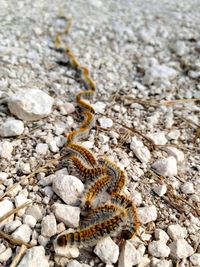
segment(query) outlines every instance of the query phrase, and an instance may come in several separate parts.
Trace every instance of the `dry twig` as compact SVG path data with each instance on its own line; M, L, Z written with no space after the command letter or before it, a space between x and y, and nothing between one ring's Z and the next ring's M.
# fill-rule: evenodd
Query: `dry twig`
M20 260L24 254L27 248L24 244L22 244L18 252L14 258L10 266L11 267L16 267Z

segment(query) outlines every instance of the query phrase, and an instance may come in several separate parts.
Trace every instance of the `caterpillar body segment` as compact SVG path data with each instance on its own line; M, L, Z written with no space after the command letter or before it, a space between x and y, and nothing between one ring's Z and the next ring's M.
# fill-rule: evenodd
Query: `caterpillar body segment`
M102 158L98 159L99 164L107 166L109 175L111 175L112 179L110 185L108 189L108 191L111 195L114 192L120 192L123 188L126 182L126 177L125 172L120 169L116 164L105 158Z
M101 192L106 190L109 185L111 178L110 176L106 175L105 176L101 176L95 181L91 183L84 194L82 200L82 207L84 207L86 209L91 209L92 207L92 200L100 194Z
M84 163L88 164L88 166L92 166L93 167L97 166L97 162L95 158L91 152L89 150L82 146L78 144L72 143L66 145L66 150L68 154L74 154L83 160Z
M88 164L82 160L82 159L77 156L72 154L69 158L70 166L73 170L74 169L77 175L85 179L83 180L89 181L93 181L99 177L100 176L107 174L107 170L106 166L97 166L92 168L91 165L92 164Z
M80 227L81 229L87 227L92 224L95 224L108 219L112 217L118 213L122 211L121 210L117 205L111 204L103 204L103 205L96 207L98 208L91 209L86 212L83 211L81 214L81 218Z
M75 246L80 247L88 246L92 246L97 243L98 240L105 236L115 234L120 231L122 226L124 223L124 216L123 212L120 214L116 215L113 217L104 221L87 227L71 233L60 235L57 239L57 244L60 246L67 246L71 247Z

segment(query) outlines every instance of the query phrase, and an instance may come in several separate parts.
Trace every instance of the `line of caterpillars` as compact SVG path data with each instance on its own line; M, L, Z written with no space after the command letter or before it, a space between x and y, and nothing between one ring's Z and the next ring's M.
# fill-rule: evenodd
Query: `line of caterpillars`
M61 36L69 32L72 25L72 20L61 17L67 22L64 31L56 33L55 47L57 51L63 52L67 55L69 64L75 71L79 81L84 85L85 89L76 95L76 101L79 108L84 119L80 127L66 135L67 139L65 146L69 171L78 177L88 185L82 198L81 209L82 207L82 215L79 229L70 233L61 234L57 239L58 246L77 246L79 247L92 246L100 239L108 235L115 235L121 233L121 238L126 240L131 239L138 230L139 224L136 207L133 201L121 193L126 181L126 174L117 165L106 158L96 159L92 152L81 145L78 141L87 138L91 128L95 126L95 111L88 101L93 99L96 89L96 85L90 76L88 68L81 66L72 51L69 47L61 48ZM99 194L106 191L110 194L110 200L106 203L102 203L100 206L94 207L93 202Z

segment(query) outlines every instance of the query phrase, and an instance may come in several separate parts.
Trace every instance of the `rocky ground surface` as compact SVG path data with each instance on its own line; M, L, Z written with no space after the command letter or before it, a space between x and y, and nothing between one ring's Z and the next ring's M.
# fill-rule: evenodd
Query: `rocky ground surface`
M8 212L27 202L31 204L5 220L0 220L0 230L34 246L26 250L18 266L52 266L83 267L96 266L141 267L200 266L200 225L198 204L200 199L200 141L199 102L193 99L200 99L200 25L199 20L200 6L198 0L163 1L149 0L145 1L135 0L105 1L101 0L33 1L1 1L0 26L0 159L0 218ZM79 118L76 112L75 94L80 90L79 84L66 75L75 75L73 71L55 63L63 57L53 49L55 34L63 22L56 18L59 13L74 19L73 28L65 41L70 46L82 65L88 66L97 85L97 91L94 104L97 115L97 126L92 130L88 140L83 143L97 155L106 155L127 171L128 181L124 191L136 202L141 223L138 235L132 240L121 244L118 239L108 237L99 241L95 247L86 251L75 248L62 251L49 245L50 240L65 229L78 227L80 210L77 200L86 186L75 177L69 177L67 169L63 166L52 166L39 170L37 174L31 175L39 167L59 156L65 141L63 134L78 126ZM19 246L13 245L2 237L0 241L0 266L9 266L19 251ZM20 181L12 191L6 191Z

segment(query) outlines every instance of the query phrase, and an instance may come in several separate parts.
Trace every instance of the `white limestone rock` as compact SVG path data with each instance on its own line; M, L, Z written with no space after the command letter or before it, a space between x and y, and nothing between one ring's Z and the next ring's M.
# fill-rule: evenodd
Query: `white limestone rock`
M29 227L34 228L34 226L35 226L37 221L36 220L32 215L25 215L23 218L23 223L28 225Z
M186 258L192 255L194 252L193 248L191 247L185 239L178 239L169 244L170 250L171 250L170 254L173 258L177 259L181 259Z
M113 126L113 122L112 119L104 117L102 117L98 119L98 121L101 127L105 129L111 128Z
M94 252L103 262L107 264L116 263L118 259L119 255L119 248L113 240L108 236L109 237L102 238L102 239L98 241L97 245L95 247Z
M164 184L154 184L153 187L153 191L159 196L163 196L167 191L167 186Z
M8 248L0 254L0 262L5 264L5 263L12 255L12 249L10 248ZM1 266L6 266L4 265L3 265Z
M166 139L165 134L164 132L157 132L153 133L149 133L147 136L157 145L164 145L166 144L168 140Z
M36 146L35 151L36 149L37 154L43 155L47 154L48 150L48 145L44 143L38 143Z
M160 175L167 177L171 177L177 175L177 162L175 158L171 156L170 157L156 160L152 165L152 168Z
M24 224L20 226L12 233L12 236L21 240L28 243L30 240L31 235L32 231L30 227L28 225Z
M181 163L182 162L184 161L184 153L180 150L175 147L167 147L163 149L171 156L175 157L177 161Z
M138 213L139 219L142 224L147 224L148 222L155 221L157 218L157 210L155 206L154 205L150 205L152 206L149 206L138 208Z
M172 224L174 225L169 225L167 231L168 235L173 239L171 240L184 239L186 237L187 233L187 232L186 228L182 227L178 224Z
M24 124L21 120L17 120L13 118L10 118L6 120L0 127L0 136L3 137L8 137L17 136L22 134L24 130Z
M140 141L137 137L133 137L131 143L130 147L133 152L135 155L141 162L148 163L151 157L151 155L149 149L145 146L144 146L142 141Z
M166 244L166 242L164 242L161 240L157 241L152 241L148 246L148 250L151 255L155 257L160 258L168 257L170 253L170 249Z
M69 175L65 175L61 176L56 176L58 177L54 180L53 181L53 191L67 204L71 205L75 205L79 204L81 194L82 194L84 190L84 186L82 182L77 178L75 176Z
M15 204L16 208L17 208L22 205L26 203L27 201L28 203L28 200L26 196L22 195L17 195L15 198ZM26 207L24 208L19 210L17 214L20 216L21 216L25 213L26 209Z
M8 107L11 113L18 117L19 118L26 121L35 121L47 116L51 113L52 109L52 106L54 102L53 98L51 97L46 93L38 89L31 89L27 90L21 90L16 93L9 98L8 103Z
M191 257L190 255L190 259L189 257L191 263L195 266L200 266L200 253L194 253Z
M169 237L167 233L161 229L155 229L154 235L156 240L160 240L166 243L167 243L167 242L169 239Z
M171 260L167 260L163 259L164 260L160 260L156 263L158 264L155 264L155 267L173 267L172 261Z
M52 214L45 216L42 221L41 224L41 234L46 237L50 237L56 234L57 231L56 222L55 216Z
M187 49L186 45L184 41L176 41L176 42L172 44L172 50L177 54L175 55L181 56L185 55L187 51Z
M79 262L75 260L71 260L67 265L66 267L82 267L82 266Z
M130 241L126 241L121 250L118 263L118 267L132 267L132 266L140 263L141 258L140 254L133 245Z
M24 256L18 265L18 267L49 267L49 265L47 257L45 255L45 250L43 246L36 246L27 250Z
M28 215L32 215L36 220L37 221L41 221L43 214L42 216L42 211L40 207L36 204L34 204L34 205L27 208L26 210L26 214Z
M7 213L14 209L13 204L10 200L6 199L5 199L1 201L0 204L0 218L6 214ZM0 229L7 223L13 220L14 215L12 215L7 218L7 219L0 223Z
M92 105L96 113L102 113L102 115L105 111L106 105L104 102L97 101L99 102L97 102Z
M192 182L185 182L181 187L181 191L185 194L194 194L195 192L194 187Z
M9 234L16 230L20 225L22 225L21 221L19 220L13 220L15 221L11 221L7 223L6 224L4 228L4 231Z
M173 80L178 74L178 72L174 69L165 65L153 64L153 65L146 69L145 71L145 75L143 79L143 82L146 84L150 85L153 83L158 85L158 84L162 83L166 82L165 83L169 84L169 81Z
M167 134L167 139L170 140L177 140L180 136L181 132L180 134L180 130L176 129L172 130Z
M56 203L52 206L52 210L54 213L56 218L59 222L63 222L69 227L75 228L79 226L80 214L80 209L79 207L75 207L68 205L57 203Z
M12 155L13 147L12 143L8 141L2 141L4 142L0 142L0 158L10 159Z

